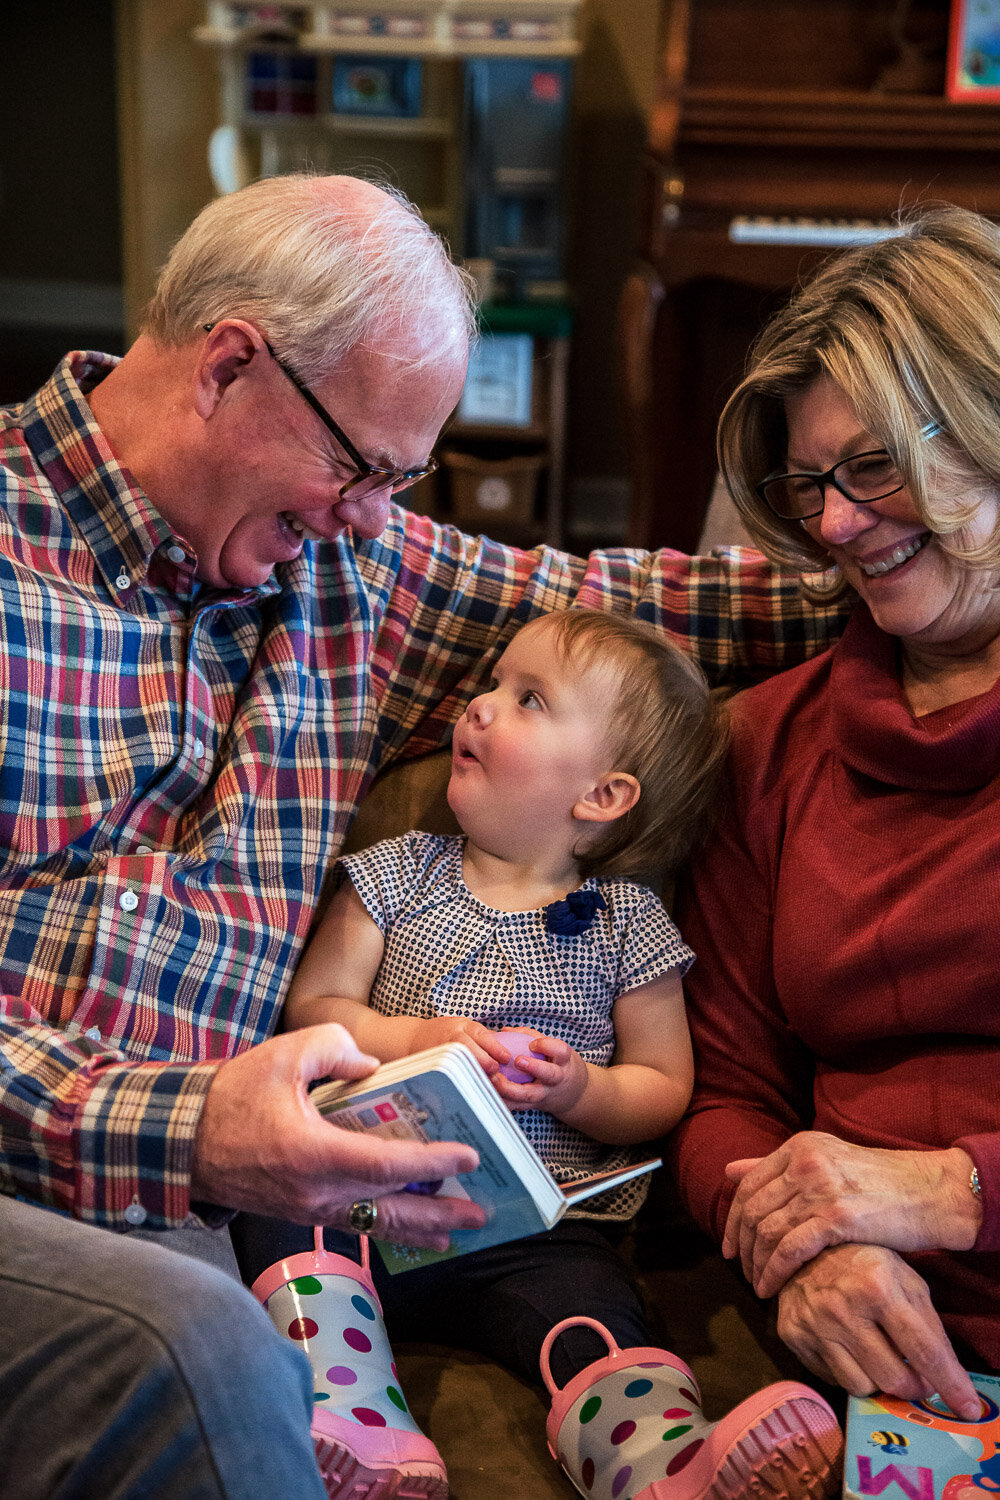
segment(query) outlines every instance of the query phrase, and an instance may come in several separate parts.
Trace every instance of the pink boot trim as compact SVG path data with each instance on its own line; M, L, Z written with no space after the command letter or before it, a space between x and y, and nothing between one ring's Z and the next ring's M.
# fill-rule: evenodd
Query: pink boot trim
M553 1400L546 1431L550 1453L580 1492L591 1500L747 1500L830 1500L839 1493L843 1440L834 1412L818 1393L797 1382L780 1382L744 1400L717 1424L706 1421L701 1411L699 1389L687 1364L665 1350L646 1347L621 1350L605 1326L587 1317L566 1319L550 1331L541 1350L541 1373ZM609 1351L559 1389L552 1378L549 1361L553 1343L566 1328L590 1326L605 1340Z
M743 1401L717 1423L687 1471L648 1485L634 1500L743 1500L748 1494L768 1500L830 1500L841 1493L843 1438L837 1419L825 1399L806 1385L787 1381L773 1384Z
M358 1282L373 1300L381 1316L382 1309L372 1280L368 1261L366 1236L365 1251L361 1265L351 1259L321 1249L310 1252L301 1252L274 1263L259 1275L250 1288L253 1294L265 1307L271 1295L281 1287L297 1278L312 1275L341 1275Z
M311 1430L320 1470L329 1496L343 1500L448 1500L448 1485L445 1468L433 1443L421 1434L380 1427L368 1428L334 1412L317 1408L314 1412Z
M420 1432L397 1387L396 1372L381 1316L382 1310L370 1273L367 1237L360 1236L361 1264L323 1249L322 1229L314 1231L314 1251L296 1254L265 1269L251 1287L280 1332L296 1340L309 1359L318 1388L310 1426L318 1463L328 1496L340 1500L448 1500L446 1469L434 1444ZM347 1400L354 1414L346 1416L323 1400ZM339 1368L342 1360L348 1361L350 1368Z

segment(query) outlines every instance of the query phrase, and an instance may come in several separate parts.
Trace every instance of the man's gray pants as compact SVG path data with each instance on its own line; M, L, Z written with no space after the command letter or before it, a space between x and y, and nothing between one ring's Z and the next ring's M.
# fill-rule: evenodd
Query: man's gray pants
M0 1495L6 1500L311 1500L325 1497L309 1434L313 1381L304 1355L276 1332L265 1312L236 1280L210 1265L147 1241L104 1232L0 1194Z

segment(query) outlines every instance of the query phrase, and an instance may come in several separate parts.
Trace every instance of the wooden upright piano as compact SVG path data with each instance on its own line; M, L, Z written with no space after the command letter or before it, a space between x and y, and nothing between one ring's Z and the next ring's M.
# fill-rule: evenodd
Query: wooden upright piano
M949 0L662 0L657 102L651 116L642 170L639 261L625 287L621 312L621 364L633 483L629 542L695 548L716 473L714 437L718 414L741 374L749 344L771 310L781 304L796 281L835 246L878 231L903 204L950 200L1000 219L1000 106L948 100L944 89Z

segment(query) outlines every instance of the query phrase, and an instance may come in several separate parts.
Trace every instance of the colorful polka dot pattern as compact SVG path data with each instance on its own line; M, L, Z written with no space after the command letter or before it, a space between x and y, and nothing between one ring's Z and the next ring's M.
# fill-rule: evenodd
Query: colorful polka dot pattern
M686 1467L703 1445L704 1439L698 1439L688 1445L673 1457L667 1465L666 1472L666 1477L672 1477Z
M669 1366L632 1365L600 1377L571 1407L559 1428L559 1460L592 1500L631 1500L651 1484L676 1475L694 1461L704 1444L707 1426L700 1412L699 1398L679 1371ZM639 1367L651 1373L636 1374Z
M314 1338L318 1332L318 1326L312 1319L304 1318L293 1319L289 1324L286 1331L289 1338L295 1341L304 1341Z
M314 1400L367 1427L389 1427L419 1432L402 1395L381 1315L374 1297L352 1275L303 1275L278 1288L268 1300L265 1307L278 1330L298 1344L309 1357L314 1373Z

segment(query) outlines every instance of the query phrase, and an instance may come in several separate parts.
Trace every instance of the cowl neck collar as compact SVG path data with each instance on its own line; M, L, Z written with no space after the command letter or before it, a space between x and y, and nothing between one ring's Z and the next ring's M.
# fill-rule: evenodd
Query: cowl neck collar
M830 678L833 728L838 755L852 768L880 782L917 791L974 791L1000 774L1000 686L995 684L983 694L915 718L903 693L899 643L876 627L866 606L858 605L833 655Z

